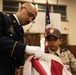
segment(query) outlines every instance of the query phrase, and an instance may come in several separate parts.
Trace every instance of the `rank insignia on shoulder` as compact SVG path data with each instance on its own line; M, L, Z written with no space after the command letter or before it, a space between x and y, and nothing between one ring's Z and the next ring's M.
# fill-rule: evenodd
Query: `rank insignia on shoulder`
M10 32L14 34L14 28L12 24L9 29Z

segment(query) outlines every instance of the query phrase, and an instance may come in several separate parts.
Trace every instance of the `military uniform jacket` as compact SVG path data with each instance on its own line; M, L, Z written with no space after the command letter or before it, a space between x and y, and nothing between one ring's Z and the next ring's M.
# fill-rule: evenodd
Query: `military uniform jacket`
M7 16L7 15L0 12L0 75L14 75L14 71L15 67L20 67L18 66L22 65L24 55L24 51L26 46L23 42L23 40L24 34L23 29L18 23L13 15L11 15Z
M64 49L57 48L59 49L55 52L49 49L48 48L47 53L50 53L55 55L59 57L62 61L64 65L67 69L68 70L71 72L72 70L76 75L76 60L72 53L67 49L66 48Z

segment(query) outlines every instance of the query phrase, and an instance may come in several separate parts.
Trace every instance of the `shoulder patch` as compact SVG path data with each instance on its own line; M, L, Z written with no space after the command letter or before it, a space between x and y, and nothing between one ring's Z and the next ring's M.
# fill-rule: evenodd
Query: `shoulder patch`
M76 59L73 54L69 51L68 52L69 56L73 59Z
M68 49L68 52L69 56L73 56L73 55Z

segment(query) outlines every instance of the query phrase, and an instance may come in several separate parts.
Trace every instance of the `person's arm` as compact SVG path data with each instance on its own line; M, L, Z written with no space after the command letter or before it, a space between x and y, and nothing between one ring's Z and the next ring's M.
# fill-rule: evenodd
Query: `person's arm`
M35 60L37 58L44 60L46 60L46 57L44 51L40 48L42 47L36 46L28 46L27 44L25 51L26 53L32 55L32 53L35 57L34 56Z
M14 40L10 38L4 36L0 36L0 53L4 53L4 57L6 55L8 57L12 59L13 58L15 58L18 63L17 64L19 67L21 63L22 64L24 56L25 51L24 53L26 45L17 41Z
M71 67L72 71L76 73L76 60L73 54L68 50L68 54L70 59L71 65Z

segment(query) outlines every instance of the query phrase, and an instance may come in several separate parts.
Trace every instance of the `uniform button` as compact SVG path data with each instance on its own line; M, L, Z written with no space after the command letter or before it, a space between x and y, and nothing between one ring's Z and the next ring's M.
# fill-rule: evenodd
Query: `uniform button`
M14 64L12 64L12 67L14 67Z
M20 31L20 35L22 35L22 33Z
M16 57L13 59L16 60Z
M14 23L17 23L15 22L17 21L13 20Z
M12 34L9 35L12 36Z

